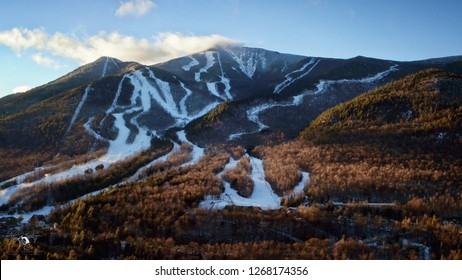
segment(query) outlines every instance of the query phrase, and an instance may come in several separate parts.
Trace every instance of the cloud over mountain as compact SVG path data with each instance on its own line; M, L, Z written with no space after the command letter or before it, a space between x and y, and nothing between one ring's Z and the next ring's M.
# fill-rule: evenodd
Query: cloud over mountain
M136 61L147 65L161 62L184 55L202 51L218 45L235 44L235 41L226 37L216 34L199 36L168 32L160 33L151 40L144 38L138 38L121 34L117 32L106 33L102 31L96 35L80 38L72 37L62 33L48 34L44 29L38 28L34 29L20 28L14 28L10 30L0 31L0 45L4 45L18 54L18 55L27 50L32 50L38 52L31 57L38 64L55 67L59 65L57 61L49 56L69 58L82 64L88 63L102 56L109 56L128 61Z
M21 86L17 86L13 88L12 93L16 93L25 92L31 89L32 87L28 85L19 85Z
M62 66L59 62L49 57L45 56L41 53L36 53L31 56L31 57L34 62L40 65L57 69L61 68Z

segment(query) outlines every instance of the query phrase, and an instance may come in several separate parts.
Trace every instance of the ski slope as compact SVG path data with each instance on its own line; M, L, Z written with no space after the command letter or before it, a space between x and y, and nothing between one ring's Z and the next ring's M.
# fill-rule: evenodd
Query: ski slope
M182 164L182 167L196 164L204 155L204 148L201 148L191 142L187 139L186 134L184 130L176 132L179 139L182 143L186 143L192 146L193 149L192 154L192 158L189 162Z
M191 60L191 62L186 65L182 66L182 69L185 71L190 71L191 68L195 66L199 65L199 63L194 57L190 56L189 57Z
M212 67L215 63L215 58L214 56L215 52L213 51L208 51L206 52L205 53L206 61L206 65L197 72L195 74L195 81L197 82L201 82L201 74L204 73L208 72L208 69Z
M232 189L229 182L224 182L224 191L217 200L217 198L209 197L200 203L199 207L209 209L222 209L225 207L230 205L247 207L258 207L264 210L277 209L281 207L281 203L282 197L278 196L273 190L270 184L266 181L265 177L266 177L263 166L263 161L247 154L244 156L249 158L252 169L250 177L254 184L254 189L250 197L246 198L239 195L236 190ZM303 190L309 180L309 174L306 172L302 172L302 180L293 188L293 193L297 193ZM230 158L223 171L217 174L218 178L222 176L226 170L234 169L240 161Z
M65 133L63 138L65 138L68 134L77 119L78 115L79 115L82 108L87 99L89 93L92 88L88 86L85 90L83 95L78 105L75 110L68 127Z

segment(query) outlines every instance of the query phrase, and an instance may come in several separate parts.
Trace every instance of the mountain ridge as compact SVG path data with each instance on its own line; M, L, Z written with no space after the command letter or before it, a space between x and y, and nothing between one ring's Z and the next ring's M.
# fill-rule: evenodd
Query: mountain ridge
M80 67L64 76L28 92L0 99L0 148L5 152L26 150L48 154L44 159L50 159L57 155L80 155L109 147L121 130L129 132L126 141L129 145L147 133L152 139L165 137L168 131L186 128L192 141L202 146L217 143L231 142L247 145L256 145L271 141L280 141L292 139L322 111L379 86L435 64L398 62L369 58L360 56L349 59L337 59L310 57L280 53L257 48L249 48L232 46L211 49L150 66L129 62L124 62L108 57L101 57L94 62ZM202 117L223 102L229 102L227 118L213 118L200 130L192 129L191 121L203 122ZM448 58L436 59L440 68L446 66L440 63ZM34 139L35 143L32 147L26 139ZM457 57L449 59L449 63L457 62Z
M359 57L346 60L306 57L288 58L275 53L245 49L212 49L157 66L127 65L127 70L104 76L118 69L104 66L113 62L105 57L88 67L88 73L75 73L69 77L97 77L92 81L73 85L62 83L63 91L44 91L42 100L35 100L25 109L0 117L0 238L10 236L11 230L36 232L41 235L33 245L34 258L100 258L104 259L143 258L242 258L241 251L252 258L270 258L381 259L461 259L461 182L462 72L457 63L437 64L441 68L456 68L459 74L439 69L422 70L436 64L404 63ZM13 246L16 241L5 238L0 243L2 258L27 258Z
M462 121L459 110L462 105L462 76L460 75L436 69L427 69L388 84L373 91L361 95L349 101L328 109L322 113L306 128L301 133L302 139L315 139L322 142L330 141L349 141L347 134L360 128L362 134L367 133L384 136L388 133L398 140L398 133L401 138L411 138L415 141L421 141L425 137L427 142L440 143L444 142L456 144L461 141L462 131ZM371 141L378 138L374 137L366 137L360 141ZM342 134L345 134L346 140L342 140Z

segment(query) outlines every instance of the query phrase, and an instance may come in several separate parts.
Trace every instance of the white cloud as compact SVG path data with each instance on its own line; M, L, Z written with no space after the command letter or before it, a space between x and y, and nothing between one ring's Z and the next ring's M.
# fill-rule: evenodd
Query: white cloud
M148 13L151 9L155 7L155 4L150 0L131 0L120 4L122 5L117 9L117 10L115 14L116 16L121 17L132 15L133 16L140 17Z
M43 29L32 29L34 30L14 28L12 30L0 31L0 43L12 49L18 53L25 50L31 48L42 49L46 46L47 35Z
M18 93L25 92L31 89L32 89L32 87L27 85L19 85L21 86L14 87L12 90L13 93Z
M48 66L54 66L59 65L56 61L43 55L42 52L47 52L56 57L63 57L71 59L83 64L91 62L102 56L111 56L126 61L134 61L148 65L166 61L181 56L202 51L219 45L236 44L234 40L216 34L200 36L168 32L159 34L151 41L145 38L138 39L132 36L123 35L117 32L108 33L102 32L96 35L87 37L80 39L60 33L48 34L42 29L25 29L13 28L12 30L0 31L0 44L9 47L18 54L22 51L29 50L40 52L31 58L37 63Z
M31 57L33 61L40 65L53 68L57 70L61 68L62 66L55 60L46 56L45 56L41 53L37 53L31 56Z

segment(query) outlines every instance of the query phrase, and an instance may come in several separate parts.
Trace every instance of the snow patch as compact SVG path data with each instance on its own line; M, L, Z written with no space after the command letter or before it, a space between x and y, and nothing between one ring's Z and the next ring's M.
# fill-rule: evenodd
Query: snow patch
M184 71L188 71L193 67L200 64L199 63L194 57L190 56L188 57L192 60L191 61L189 64L182 66L182 68Z
M22 223L28 223L31 218L36 215L41 215L46 216L50 214L51 212L55 207L51 206L46 206L36 211L25 213L16 213L11 215L7 214L2 214L1 213L0 218L4 218L13 217L17 219L17 218L21 217L23 218Z
M302 178L300 182L294 187L293 192L293 193L297 193L303 191L306 185L310 178L309 175L309 173L305 172L302 171Z
M230 55L238 64L241 71L250 79L252 79L255 73L257 68L258 60L256 57L255 53L251 52L243 52L245 51L241 50L240 49L238 53L234 53L231 49L227 49L227 51ZM266 66L266 59L261 53L259 57L262 64L262 67L265 68Z
M447 132L441 132L437 134L437 142L442 142L445 138L447 136Z
M411 109L409 109L409 110L402 114L402 118L407 119L408 119L408 120L412 118L413 114L413 110Z
M304 95L298 95L293 97L293 102L294 106L298 106L302 104L303 103Z

